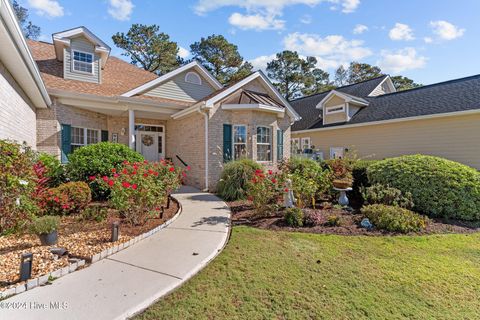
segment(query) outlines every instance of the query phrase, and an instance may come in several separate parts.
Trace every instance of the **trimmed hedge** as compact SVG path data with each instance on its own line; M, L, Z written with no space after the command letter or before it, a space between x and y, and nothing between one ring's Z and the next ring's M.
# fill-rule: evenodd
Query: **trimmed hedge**
M435 217L453 218L465 220L480 220L480 172L475 169L456 162L437 157L421 155L411 155L383 160L369 166L367 172L370 183L378 183L399 189L404 193L409 192L413 195L414 210Z
M412 232L417 232L422 230L426 227L427 219L420 215L407 209L394 206L390 206L379 204L372 204L374 205L369 205L362 208L362 214L366 216L375 227L382 230L405 233Z
M244 199L246 198L247 186L248 181L252 179L256 170L262 170L262 166L253 160L247 159L242 159L226 163L217 186L217 191L221 198L227 201L232 201Z

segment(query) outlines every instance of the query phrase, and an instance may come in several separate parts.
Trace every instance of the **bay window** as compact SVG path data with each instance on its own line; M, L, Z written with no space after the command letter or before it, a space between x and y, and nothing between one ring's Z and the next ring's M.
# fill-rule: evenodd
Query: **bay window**
M268 127L257 127L257 161L272 161L271 144L271 129Z
M233 142L234 160L239 160L237 159L243 158L247 156L247 147L246 143L247 139L247 129L245 125L234 125L233 128Z

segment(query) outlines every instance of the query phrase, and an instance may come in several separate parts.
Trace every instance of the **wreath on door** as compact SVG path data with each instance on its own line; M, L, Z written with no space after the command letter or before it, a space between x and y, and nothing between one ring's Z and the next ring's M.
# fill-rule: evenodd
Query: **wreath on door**
M154 140L153 136L147 135L143 135L142 137L142 141L143 145L148 146L149 146L153 145L154 141Z

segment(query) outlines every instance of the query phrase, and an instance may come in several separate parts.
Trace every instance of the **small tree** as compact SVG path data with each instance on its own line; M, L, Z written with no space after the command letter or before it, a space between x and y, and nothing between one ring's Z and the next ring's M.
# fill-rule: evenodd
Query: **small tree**
M31 39L36 40L40 36L41 30L39 26L33 24L32 21L27 21L29 16L28 9L24 8L25 7L20 6L16 0L14 0L12 3L13 8L16 16L24 34L27 39Z

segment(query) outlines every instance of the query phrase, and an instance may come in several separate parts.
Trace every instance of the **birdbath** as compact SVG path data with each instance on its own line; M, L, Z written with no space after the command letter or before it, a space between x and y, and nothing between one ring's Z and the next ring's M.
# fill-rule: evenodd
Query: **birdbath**
M347 196L346 192L351 191L353 191L352 190L351 186L350 188L342 189L334 187L333 189L336 191L339 191L340 193L338 200L338 203L342 206L348 206L349 202L349 200Z

